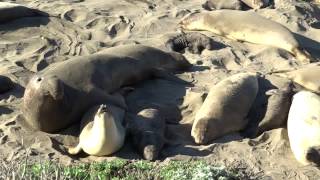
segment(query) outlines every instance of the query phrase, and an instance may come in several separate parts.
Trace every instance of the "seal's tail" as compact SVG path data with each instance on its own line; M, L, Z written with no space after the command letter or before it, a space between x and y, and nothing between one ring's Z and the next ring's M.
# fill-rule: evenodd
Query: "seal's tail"
M312 62L314 62L314 60L311 56L307 51L300 47L296 47L298 48L294 48L292 51L292 52L299 61L303 64L308 64Z
M313 163L317 166L319 167L320 165L320 146L313 146L315 147L310 147L307 152L306 157L307 160Z

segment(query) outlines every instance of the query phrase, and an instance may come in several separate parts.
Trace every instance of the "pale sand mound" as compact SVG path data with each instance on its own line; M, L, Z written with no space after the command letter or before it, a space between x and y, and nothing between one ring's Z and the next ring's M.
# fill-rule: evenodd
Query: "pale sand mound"
M201 6L204 1L200 0L181 1L171 0L160 1L136 0L127 0L123 1L115 0L59 0L53 1L45 0L39 1L17 0L15 2L27 5L50 13L53 17L32 17L24 18L0 25L0 75L6 75L16 82L16 88L5 94L0 95L0 159L7 161L22 159L28 155L30 160L54 160L67 164L73 161L97 161L111 158L106 156L102 158L82 156L72 157L67 154L63 145L73 145L77 143L78 126L76 125L57 135L31 131L25 124L20 110L25 83L30 75L55 62L66 60L70 57L93 53L105 48L122 44L141 43L165 49L164 42L171 36L177 33L177 24L184 15L195 10L205 11ZM288 69L297 67L295 58L288 53L278 49L254 44L237 42L205 32L201 32L212 37L215 41L224 45L212 51L204 50L200 56L186 52L184 56L195 65L191 71L178 75L179 77L195 81L195 87L188 87L164 80L151 80L137 85L135 90L127 96L127 100L130 110L136 112L151 103L166 104L170 122L168 136L170 143L163 151L161 158L170 158L187 159L195 157L203 157L207 161L236 168L247 173L253 178L258 177L268 179L319 179L320 171L312 166L302 167L294 158L289 146L286 129L276 129L265 133L255 139L244 139L238 133L221 138L212 142L206 146L196 146L191 139L190 132L191 125L195 114L200 107L210 86L232 74L249 71L258 71L265 73L275 70ZM272 19L286 26L294 32L299 41L315 58L320 58L320 7L310 3L285 0L274 0L273 7L257 10L259 14ZM283 86L286 80L273 76L267 76L267 80L258 83L262 88L260 95L267 89ZM127 142L123 149L114 156L127 158L139 158ZM257 111L250 115L256 120L260 117ZM261 101L257 101L256 106L261 105Z

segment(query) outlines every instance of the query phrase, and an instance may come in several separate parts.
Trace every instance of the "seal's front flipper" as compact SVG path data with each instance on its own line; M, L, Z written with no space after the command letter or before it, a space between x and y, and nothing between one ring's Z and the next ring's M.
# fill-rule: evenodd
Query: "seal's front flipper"
M80 143L75 147L69 147L68 149L68 153L72 155L75 155L80 153L82 149L80 145Z
M153 73L153 76L157 78L165 79L169 81L172 81L177 83L186 85L193 86L192 84L193 80L192 81L188 81L181 79L170 73L169 72L158 69L155 69Z

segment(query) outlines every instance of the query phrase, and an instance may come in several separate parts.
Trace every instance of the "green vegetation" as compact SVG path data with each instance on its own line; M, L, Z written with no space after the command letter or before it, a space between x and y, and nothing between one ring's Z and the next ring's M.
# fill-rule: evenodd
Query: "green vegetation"
M119 159L116 159L112 161L98 162L81 164L77 164L70 166L64 166L50 162L42 163L25 163L19 166L17 169L11 168L16 173L8 173L6 177L2 174L0 174L0 179L14 179L12 178L21 179L89 179L87 180L96 179L111 179L132 180L155 179L159 179L170 180L174 179L185 180L198 180L215 179L219 180L236 179L240 179L239 175L226 169L223 167L216 167L208 164L202 161L170 161L162 163L143 161L131 161ZM3 168L2 166L1 170L9 170L9 168Z

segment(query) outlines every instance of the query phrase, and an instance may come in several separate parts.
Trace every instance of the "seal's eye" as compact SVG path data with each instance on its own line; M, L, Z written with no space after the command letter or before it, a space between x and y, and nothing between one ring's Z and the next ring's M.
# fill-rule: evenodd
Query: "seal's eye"
M42 80L41 76L40 78L39 76L36 80L37 82L41 82Z

